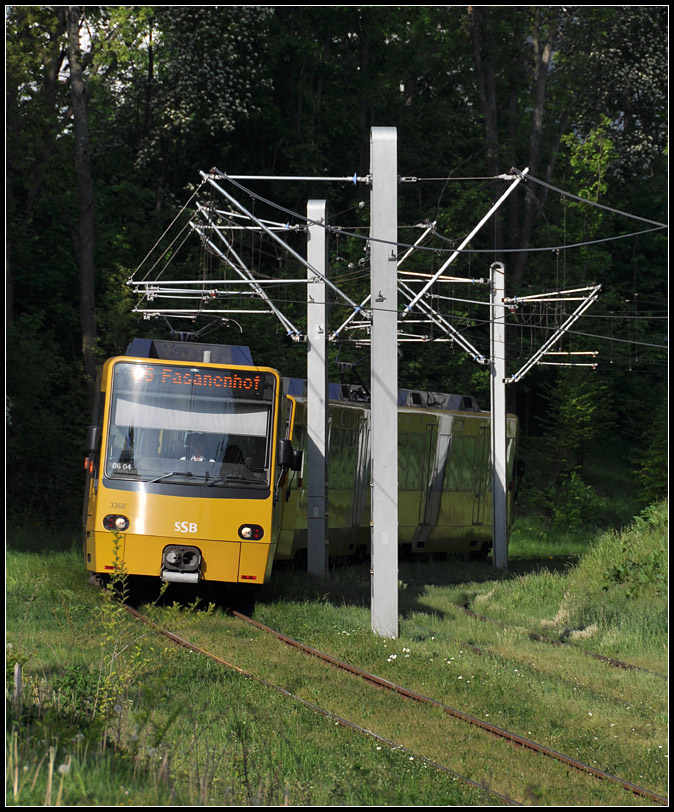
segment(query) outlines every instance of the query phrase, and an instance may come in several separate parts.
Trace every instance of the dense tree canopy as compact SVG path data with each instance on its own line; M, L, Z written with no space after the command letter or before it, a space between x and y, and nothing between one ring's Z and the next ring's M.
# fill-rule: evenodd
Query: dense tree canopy
M601 413L603 433L623 437L634 451L651 449L634 460L647 494L662 488L662 460L648 415L665 402L666 232L619 213L623 211L660 224L666 219L667 73L667 7L430 6L426 7L212 6L7 6L6 10L7 396L10 515L39 517L46 521L76 510L80 485L78 466L88 419L87 386L102 358L123 351L133 335L163 333L164 323L138 321L126 281L190 195L201 171L216 167L231 173L343 177L368 174L370 127L397 127L400 176L418 179L400 188L401 241L414 241L413 223L435 222L440 246L456 245L493 202L504 185L488 178L525 166L538 182L527 182L472 245L487 252L462 255L455 272L483 277L495 257L507 262L509 289L518 294L597 282L602 284L602 299L574 336L574 348L600 348L602 360L593 380L542 366L516 390L516 405L526 432L543 435L542 449L573 469L579 450L595 441L587 413ZM488 377L457 349L428 344L421 349L402 348L401 385L438 390L469 390L488 403ZM367 190L301 183L257 183L256 192L289 211L302 213L311 197L327 197L336 223L352 229L367 227ZM509 358L516 364L565 314L539 305L513 314ZM251 345L255 359L303 375L302 346L288 347L280 358L277 326L260 327L245 323L239 341ZM334 239L331 263L344 281L363 256L363 241ZM479 341L484 315L452 288L451 318ZM565 420L577 437L562 455L549 421ZM339 357L355 360L364 353L344 346ZM274 275L281 260L272 255L263 271ZM352 290L366 285L365 274L353 275ZM424 271L438 262L432 253L424 258ZM299 318L302 303L289 303ZM214 340L232 341L231 332Z

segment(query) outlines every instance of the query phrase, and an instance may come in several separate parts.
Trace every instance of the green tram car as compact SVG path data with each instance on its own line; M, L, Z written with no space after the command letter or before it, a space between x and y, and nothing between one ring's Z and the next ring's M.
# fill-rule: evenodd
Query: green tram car
M458 553L477 558L487 558L492 545L490 412L481 411L474 397L429 392L402 390L399 395L398 441L399 517L399 542L402 556L443 556L449 553ZM370 409L360 387L331 384L329 398L329 466L328 515L330 556L355 556L367 553L370 545ZM275 560L285 562L307 554L307 493L301 476L290 481ZM293 445L303 450L306 443L306 402L304 381L286 379L286 390L297 402ZM508 519L510 523L515 486L518 421L515 415L507 415L507 434Z

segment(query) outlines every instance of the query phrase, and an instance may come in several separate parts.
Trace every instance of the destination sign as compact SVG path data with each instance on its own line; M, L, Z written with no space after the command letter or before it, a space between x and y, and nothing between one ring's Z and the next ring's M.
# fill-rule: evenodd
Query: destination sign
M231 397L250 396L257 399L263 399L266 392L270 398L273 391L273 377L268 373L230 368L219 369L199 367L175 366L164 364L124 364L116 365L116 380L121 383L120 376L125 384L139 386L146 392L154 391L175 392L184 391L193 387L199 392L205 394L209 392L218 393Z
M149 369L146 374L153 375L158 373L161 377L161 384L182 386L191 385L210 388L219 388L235 390L244 390L255 393L260 393L262 384L261 374L250 374L229 370L221 372L215 372L203 370L168 367L162 367L156 370Z

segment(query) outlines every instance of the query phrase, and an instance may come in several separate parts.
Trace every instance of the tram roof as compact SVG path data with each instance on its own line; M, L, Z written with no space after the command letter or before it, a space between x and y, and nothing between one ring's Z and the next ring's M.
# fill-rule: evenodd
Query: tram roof
M134 338L127 348L127 355L135 357L204 363L205 353L210 353L210 362L215 364L245 366L254 366L251 352L247 346L224 345L200 343L188 341L184 342L152 339Z
M136 357L186 361L197 363L204 363L205 353L210 353L210 363L229 365L254 366L251 352L247 346L226 345L139 338L134 338L127 348L127 355ZM481 411L476 399L471 396L405 389L398 391L398 407L438 409L449 411ZM370 395L366 388L361 385L336 383L329 383L328 400L356 403L370 403ZM306 398L306 381L299 378L284 378L285 391L289 395L302 398Z
M469 396L415 390L401 389L398 393L398 406L434 409L440 409L450 411L481 411L475 397ZM328 388L328 398L332 401L363 403L370 403L370 394L363 386L351 384L329 383ZM302 398L306 397L306 381L298 378L284 378L285 390L288 395Z

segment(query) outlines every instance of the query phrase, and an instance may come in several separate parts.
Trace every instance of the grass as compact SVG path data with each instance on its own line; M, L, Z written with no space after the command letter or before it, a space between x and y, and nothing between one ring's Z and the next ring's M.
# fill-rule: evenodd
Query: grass
M18 706L8 703L8 762L6 802L10 805L120 805L187 805L257 805L304 804L345 805L478 804L482 795L402 754L317 717L315 713L189 652L166 647L126 615L116 612L87 582L76 551L44 555L12 552L8 560L8 667L20 662L24 675L24 701ZM197 615L170 607L161 610L161 620L172 628L213 624L221 631L223 616ZM94 697L109 672L111 652L125 652L115 660L115 691L110 701ZM142 662L132 653L141 645Z
M339 726L292 699L185 650L170 648L90 587L76 548L48 553L46 538L18 551L11 542L7 558L7 669L19 662L24 672L24 699L8 705L7 805L487 805L497 801L421 761L421 754L521 801L543 805L634 803L603 782L592 782L469 730L444 715L382 692L287 648L218 610L201 612L167 605L152 610L162 623L231 662L409 749L403 751ZM651 509L622 532L576 534L577 551L555 537L555 555L514 555L508 572L495 571L487 562L405 563L400 566L400 636L393 640L371 635L369 603L370 579L368 566L334 569L326 581L293 571L279 571L261 595L255 617L291 636L405 686L664 794L667 780L666 682L646 673L623 671L587 658L585 648L666 672L666 504ZM573 643L571 649L558 649L530 640L530 630ZM475 621L458 607L467 600L474 611L502 624ZM527 544L525 523L520 524L522 545Z
M646 663L666 673L667 667L666 651L663 645L668 629L667 619L668 525L666 503L660 503L643 512L630 527L621 532L609 531L594 538L576 565L563 575L550 572L519 580L506 586L502 582L488 595L481 594L479 604L483 612L511 622L522 622L530 628L564 639L570 638L576 644L610 656L631 658L637 663Z
M511 560L522 559L529 561L537 559L562 559L575 561L586 552L596 534L596 530L584 528L580 530L562 525L555 525L539 515L533 515L517 518L514 522L509 535L509 546L508 553Z

